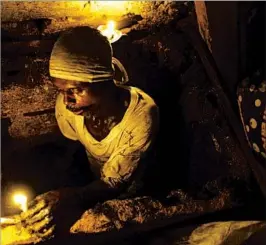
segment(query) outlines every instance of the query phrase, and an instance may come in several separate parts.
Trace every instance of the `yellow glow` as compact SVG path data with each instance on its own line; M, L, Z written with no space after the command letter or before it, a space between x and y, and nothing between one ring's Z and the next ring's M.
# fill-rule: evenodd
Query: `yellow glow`
M73 3L78 5L83 8L85 7L88 2L89 1L70 1Z
M105 26L101 26L103 27L99 29L101 29L101 33L105 36L109 38L107 39L112 39L112 38L115 34L115 29L116 23L113 21L108 21L107 25Z
M115 41L119 40L122 35L122 32L118 30L116 30L116 22L111 20L109 21L108 21L106 25L102 25L97 28L101 33L102 35L106 36L111 43L115 42Z
M27 211L27 196L21 193L18 193L14 195L13 199L16 205L18 205L23 212L26 211Z
M3 224L12 224L16 223L16 220L12 218L0 217L0 223Z
M80 9L84 9L88 3L88 1L83 1L77 0L79 1L68 1L66 4L66 8L69 7L75 9L73 8L77 9L76 8Z
M91 6L91 10L94 11L100 11L106 14L116 15L119 14L124 14L125 10L126 12L130 6L130 1L92 1L90 2Z
M108 21L107 25L107 29L109 32L113 32L115 30L116 24L114 21Z

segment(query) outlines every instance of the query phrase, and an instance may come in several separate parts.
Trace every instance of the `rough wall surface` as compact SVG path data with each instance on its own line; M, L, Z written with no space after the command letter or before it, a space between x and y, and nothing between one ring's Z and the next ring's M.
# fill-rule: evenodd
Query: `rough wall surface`
M43 1L23 2L9 1L11 2L2 2L2 22L10 22L34 20L40 20L47 21L46 24L45 32L55 32L70 27L80 25L88 25L96 27L104 23L110 19L117 21L121 26L126 25L126 20L134 20L136 17L145 19L149 25L160 24L164 24L172 20L178 16L186 14L186 8L187 2L163 1L114 1L110 3L111 1L52 1L47 2Z
M133 1L124 1L121 3L114 4L112 3L107 3L96 1L34 1L30 2L12 1L2 1L2 21L19 21L32 19L49 18L54 19L66 17L86 17L91 21L98 20L109 17L114 17L121 18L121 16L131 13L134 14L141 14L141 12L149 9L153 4L149 2L145 1L131 2ZM115 5L114 9L112 7Z
M197 15L197 18L199 30L203 38L207 44L210 51L212 50L211 43L212 40L210 34L208 17L207 12L206 6L204 1L197 1L195 4L195 11Z

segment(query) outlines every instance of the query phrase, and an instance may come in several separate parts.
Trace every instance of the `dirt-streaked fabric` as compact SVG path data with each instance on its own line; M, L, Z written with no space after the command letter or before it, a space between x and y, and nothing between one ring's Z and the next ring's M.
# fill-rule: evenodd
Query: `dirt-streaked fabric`
M189 245L241 245L245 241L253 234L260 229L266 225L265 222L259 221L229 221L225 222L216 222L204 224L200 226L192 232L186 244Z
M69 30L63 33L56 42L53 48L50 59L49 69L51 77L75 81L92 83L115 79L117 80L116 75L118 72L122 73L122 78L118 81L120 85L128 82L128 76L126 70L119 60L113 57L113 51L111 45L107 39L101 35L100 31L86 27L78 27Z
M140 161L144 156L153 142L157 132L159 124L158 109L152 98L138 88L122 86L123 88L129 90L131 96L131 100L128 108L121 122L112 129L106 138L101 141L97 141L88 131L84 123L84 116L76 115L66 109L66 107L63 102L63 95L60 94L57 99L56 106L56 116L59 127L64 136L73 140L78 140L85 146L90 164L94 174L103 180L112 187L116 187L123 183L127 182L132 179L133 174L135 174L137 168L141 168Z

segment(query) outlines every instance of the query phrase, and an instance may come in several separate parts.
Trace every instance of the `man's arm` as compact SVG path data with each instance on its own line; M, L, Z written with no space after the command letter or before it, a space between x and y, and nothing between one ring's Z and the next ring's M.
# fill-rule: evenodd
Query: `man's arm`
M109 159L104 165L101 172L101 179L94 181L88 185L77 190L80 200L83 205L88 206L92 205L96 202L100 202L117 197L120 194L128 188L134 177L134 173L136 172L137 168L141 167L140 164L146 164L142 160L151 144L152 131L151 134L149 137L146 134L134 137L128 141L131 143L126 144L122 147L120 147L113 153Z
M158 120L145 112L144 117L138 117L139 121L126 125L121 136L123 140L118 144L116 149L108 160L104 165L101 172L101 179L93 182L87 186L79 188L67 188L51 191L38 196L29 204L28 211L24 212L20 215L20 219L25 223L25 227L30 230L34 229L34 232L42 234L43 228L50 229L53 233L54 227L60 228L62 224L62 230L68 230L70 225L79 217L83 211L89 208L98 202L102 202L108 199L112 199L116 197L126 189L138 175L138 170L145 165L145 161L141 161L150 147L157 132L158 126Z
M123 188L115 188L111 187L106 183L102 180L100 179L94 181L88 185L84 187L77 189L77 194L81 204L84 208L87 208L97 203L98 202L102 202L106 200L112 199L116 197L122 192Z
M141 168L145 168L143 159L146 155L147 151L149 151L158 131L158 111L157 106L151 109L149 114L141 118L138 122L133 124L132 128L129 127L125 129L122 136L124 140L122 145L119 145L114 152L103 166L101 172L101 179L94 182L83 188L78 191L79 195L84 203L92 203L96 201L102 201L113 198L125 191L130 185L138 173L136 170Z

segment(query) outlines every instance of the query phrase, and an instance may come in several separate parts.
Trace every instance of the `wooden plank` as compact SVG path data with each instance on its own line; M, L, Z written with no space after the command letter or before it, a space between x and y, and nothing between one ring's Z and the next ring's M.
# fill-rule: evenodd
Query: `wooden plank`
M14 58L21 55L30 56L39 54L50 54L52 50L55 40L34 40L32 41L28 41L8 42L3 42L1 51L2 53L2 57L12 56Z
M200 33L202 37L205 41L210 51L212 50L212 46L211 45L212 39L210 35L210 29L207 12L206 5L204 1L196 1L195 4L195 11L197 16L197 20Z
M198 26L204 40L207 44L209 49L210 50L215 61L216 65L220 72L220 76L222 77L227 90L230 91L232 97L234 96L236 87L239 80L239 55L240 57L239 48L239 29L242 24L239 20L239 3L235 1L227 2L220 1L215 2L207 1L195 1L195 9L197 14ZM226 13L226 18L222 15L219 13Z

